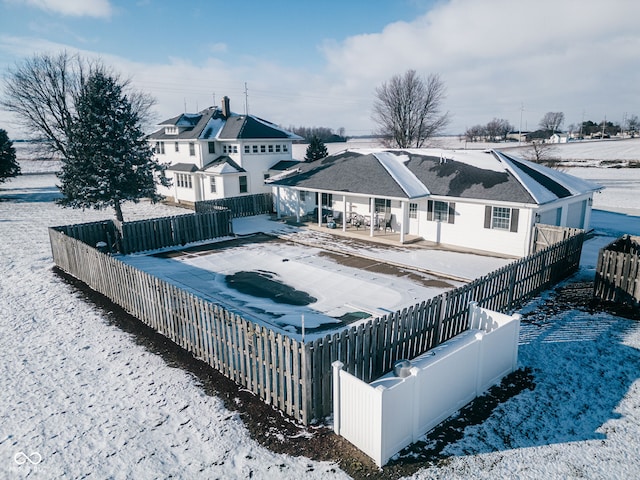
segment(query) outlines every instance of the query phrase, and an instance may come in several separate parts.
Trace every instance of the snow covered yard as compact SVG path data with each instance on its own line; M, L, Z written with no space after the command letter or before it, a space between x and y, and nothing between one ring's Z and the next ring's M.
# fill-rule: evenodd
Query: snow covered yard
M221 400L207 395L192 375L169 364L110 322L106 313L85 300L77 290L54 274L46 226L86 222L111 217L111 212L65 210L51 204L56 195L53 175L28 175L0 186L0 348L3 357L0 366L0 478L249 478L348 478L335 464L274 453L254 442L238 414L225 408ZM426 462L404 470L367 471L382 479L413 473L413 478L633 478L640 475L640 326L638 322L573 306L557 306L553 292L523 308L524 318L520 350L520 364L531 368L535 386L500 404L483 423L466 428L461 439L449 444L442 453L449 457L433 466ZM592 220L600 235L586 242L578 282L592 277L597 249L622 233L640 234L640 218L595 211ZM181 209L145 204L125 206L126 220L183 213ZM37 453L43 458L37 465L16 462L18 452ZM640 206L626 205L638 216ZM626 171L618 170L621 179L629 178Z
M312 462L305 458L274 454L252 440L237 414L226 409L220 400L205 394L192 375L168 365L159 357L140 345L128 334L110 324L104 313L81 298L79 293L53 273L47 226L86 222L109 217L111 213L60 209L51 202L56 195L53 176L21 176L0 188L0 327L0 460L0 478L155 478L274 478L325 478L329 472L342 479L347 476L328 463ZM143 203L138 206L128 205L124 217L129 219L185 213L183 210ZM42 461L36 465L26 462L19 464L13 459L19 452L40 454Z

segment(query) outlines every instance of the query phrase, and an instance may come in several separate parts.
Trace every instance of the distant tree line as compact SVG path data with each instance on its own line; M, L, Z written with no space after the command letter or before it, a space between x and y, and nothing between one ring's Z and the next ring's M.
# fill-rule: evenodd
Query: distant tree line
M301 127L290 126L288 130L304 138L307 143L310 143L314 138L324 143L346 142L347 138L345 134L345 129L342 127L335 132L331 129L326 127L309 127L299 126Z
M510 132L514 130L514 126L504 119L495 118L485 125L476 125L471 127L466 130L464 135L466 140L471 142L488 141L486 142L502 141L506 141Z

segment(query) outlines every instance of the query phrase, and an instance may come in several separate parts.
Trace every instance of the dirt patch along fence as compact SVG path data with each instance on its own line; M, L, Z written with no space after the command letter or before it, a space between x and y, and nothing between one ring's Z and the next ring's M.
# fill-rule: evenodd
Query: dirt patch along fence
M330 415L332 408L332 363L337 360L343 363L346 371L367 383L391 370L396 360L413 358L470 328L468 309L469 302L476 301L479 306L501 312L508 312L526 300L577 270L584 237L582 232L534 254L519 260L461 287L394 313L341 330L309 343L302 343L287 335L254 323L216 305L126 264L114 257L93 248L101 230L110 231L108 225L86 224L90 226L55 227L49 229L53 258L58 267L77 278L220 372L286 414L305 424Z
M640 308L640 237L625 235L600 250L596 270L594 285L594 296L602 300L631 305L636 308Z
M269 214L274 213L274 201L272 193L258 194L220 199L195 202L195 209L196 213L207 213L222 208L229 209L233 218L251 216L263 214Z

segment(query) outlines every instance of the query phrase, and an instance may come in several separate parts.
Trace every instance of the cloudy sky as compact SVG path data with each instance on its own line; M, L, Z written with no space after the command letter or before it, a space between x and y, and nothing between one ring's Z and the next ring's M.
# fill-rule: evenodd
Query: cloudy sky
M187 2L156 0L0 0L0 71L4 73L19 61L36 53L79 52L87 56L97 56L133 81L134 85L156 97L158 121L186 111L195 112L230 96L232 110L244 114L246 84L249 112L281 125L344 127L348 135L367 135L375 128L370 116L376 87L393 76L414 68L422 76L439 73L448 90L444 107L453 117L447 133L458 134L474 124L483 124L495 117L509 120L516 129L534 129L546 111L564 111L566 126L586 120L620 122L628 115L640 115L640 3L636 0L375 0L242 0L191 0ZM0 112L0 128L5 128L14 139L21 136L7 112Z

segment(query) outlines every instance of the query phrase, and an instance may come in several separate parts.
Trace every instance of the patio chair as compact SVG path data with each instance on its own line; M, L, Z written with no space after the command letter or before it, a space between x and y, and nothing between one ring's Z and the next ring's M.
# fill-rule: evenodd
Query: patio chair
M389 213L385 213L383 219L384 232L386 233L386 229L389 228L392 232L393 230L392 225L393 215Z
M333 222L337 224L342 224L342 212L336 211L334 211L332 217Z

